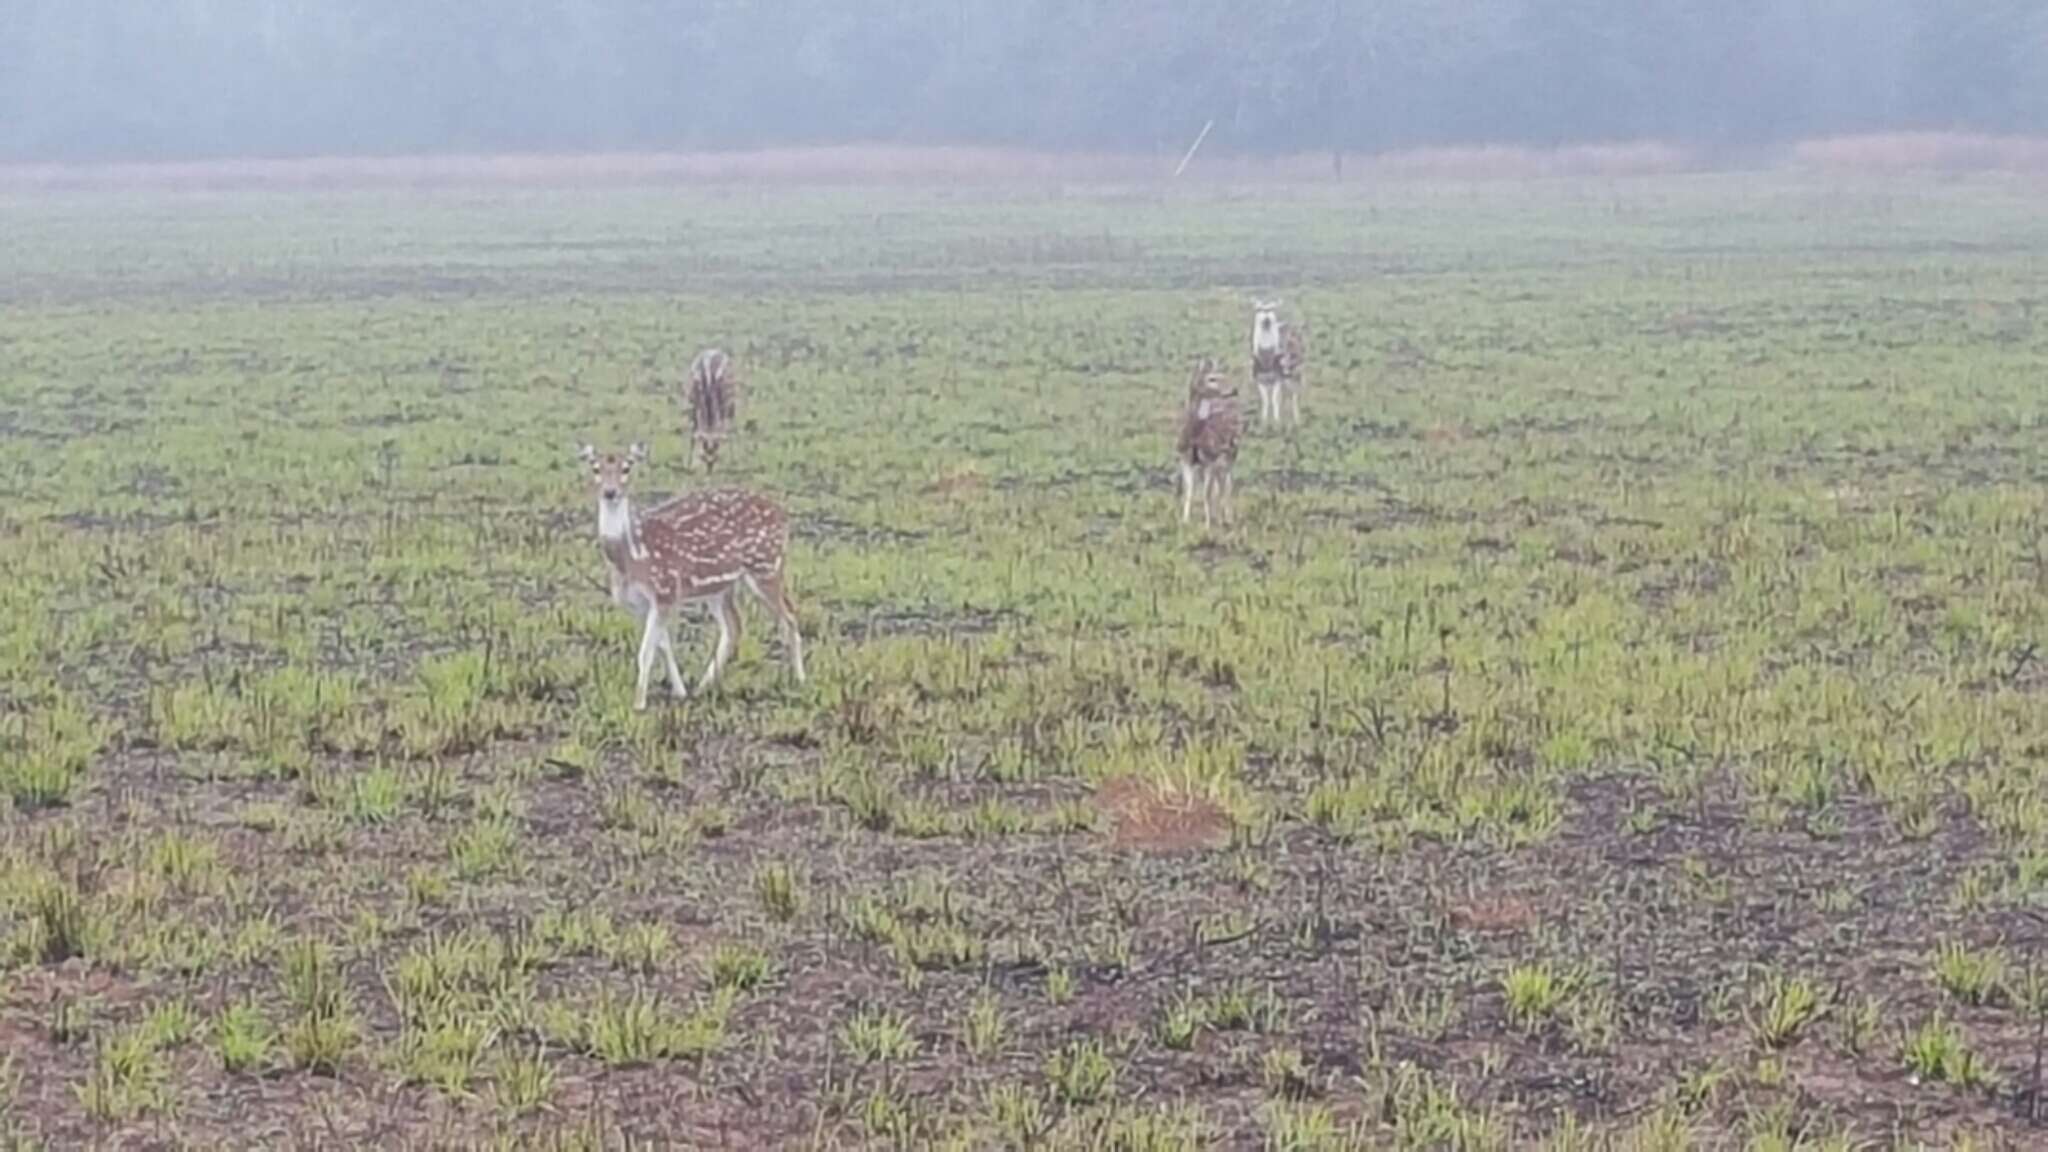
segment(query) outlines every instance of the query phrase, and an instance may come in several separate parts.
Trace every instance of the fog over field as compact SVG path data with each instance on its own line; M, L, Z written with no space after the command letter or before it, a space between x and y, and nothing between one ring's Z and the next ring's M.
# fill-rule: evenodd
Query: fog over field
M148 159L417 153L732 149L848 141L1098 150L1179 149L1212 118L1216 151L1377 151L1480 142L1535 145L1655 137L1742 157L1792 139L1902 129L2024 135L2048 130L2048 8L2028 0L1051 0L506 0L490 3L371 0L7 0L0 17L0 160Z

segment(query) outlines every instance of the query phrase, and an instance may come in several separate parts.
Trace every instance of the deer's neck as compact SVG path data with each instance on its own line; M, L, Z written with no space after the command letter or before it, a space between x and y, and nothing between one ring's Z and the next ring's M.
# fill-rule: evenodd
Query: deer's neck
M617 566L623 569L631 562L645 559L646 553L640 542L632 511L630 500L623 498L610 507L600 499L598 511L598 527L600 543L607 557Z

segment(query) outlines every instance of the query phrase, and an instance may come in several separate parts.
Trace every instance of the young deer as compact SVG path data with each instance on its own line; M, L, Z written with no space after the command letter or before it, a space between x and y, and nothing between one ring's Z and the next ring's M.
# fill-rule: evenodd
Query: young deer
M1205 526L1212 524L1216 512L1226 525L1230 522L1231 471L1236 457L1242 424L1234 387L1226 388L1213 360L1206 357L1198 361L1190 382L1177 449L1183 489L1182 523L1189 521L1198 480L1201 486Z
M685 400L690 415L692 448L703 456L707 473L715 470L718 453L736 415L738 380L730 359L721 349L709 348L699 353L691 364Z
M720 627L719 643L696 691L708 690L729 659L742 632L736 593L743 587L775 614L796 680L805 681L802 644L793 604L784 584L788 517L776 502L748 491L724 489L681 494L635 515L627 491L633 467L647 457L645 447L635 443L626 456L601 455L585 444L579 454L589 466L598 497L598 539L608 566L613 599L633 612L642 627L634 708L645 709L650 678L657 655L665 659L668 683L678 699L688 695L675 659L670 629L680 608L696 602L708 605Z
M1299 402L1305 357L1305 344L1299 328L1278 319L1279 301L1254 301L1255 312L1251 342L1253 377L1261 398L1261 423L1277 423L1281 420L1283 399L1291 410L1293 424L1300 424Z

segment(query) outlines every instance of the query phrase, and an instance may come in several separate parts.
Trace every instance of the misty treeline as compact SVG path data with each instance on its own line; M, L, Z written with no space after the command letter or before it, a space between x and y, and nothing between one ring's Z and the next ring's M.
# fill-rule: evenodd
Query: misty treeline
M851 141L1125 149L1179 149L1213 116L1213 146L1240 151L1373 151L1432 144L1495 142L1538 144L1655 137L1735 149L1803 136L1897 128L2048 131L2048 2L2022 0L0 0L0 157L21 159L159 158L462 151L727 148Z

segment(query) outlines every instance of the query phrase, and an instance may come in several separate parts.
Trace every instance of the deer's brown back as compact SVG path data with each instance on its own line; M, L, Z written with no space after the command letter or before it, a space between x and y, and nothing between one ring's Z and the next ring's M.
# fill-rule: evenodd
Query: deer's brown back
M1181 459L1189 463L1203 466L1234 461L1241 427L1241 418L1234 397L1210 397L1192 399L1185 415L1178 447Z
M1290 325L1283 329L1282 338L1282 351L1280 367L1282 375L1290 379L1300 376L1305 358L1305 341L1300 329Z
M687 400L694 428L699 435L712 436L722 433L735 416L737 384L728 359L723 353L701 355L691 368Z
M762 496L739 489L721 489L684 494L647 510L639 519L639 541L646 554L645 569L658 578L664 595L701 593L704 583L738 579L742 574L768 575L780 572L788 535L787 516L777 503Z

